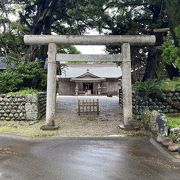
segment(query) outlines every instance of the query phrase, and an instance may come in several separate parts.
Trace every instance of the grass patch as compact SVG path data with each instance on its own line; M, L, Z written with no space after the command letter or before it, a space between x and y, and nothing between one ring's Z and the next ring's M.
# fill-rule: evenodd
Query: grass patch
M141 91L143 91L148 95L149 93L156 92L156 93L164 90L167 91L171 91L180 90L180 78L176 78L172 80L164 80L160 81L154 80L142 82L137 82L133 85L133 89Z
M40 130L40 128L43 124L44 126L44 121L40 121L35 124L31 125L29 125L29 122L21 121L0 121L0 134L8 134L17 135L33 137L42 137L57 136L58 132L59 131L44 131Z
M169 80L164 81L166 80L162 81L161 80L160 87L163 91L164 90L168 90L166 91L170 90L175 91L173 90L178 90L179 89L180 91L180 78L175 78L177 79L171 80L167 81Z
M180 117L170 117L169 115L168 120L168 126L171 128L179 127L180 129Z
M34 94L38 93L39 92L35 89L23 89L25 90L21 90L16 92L9 92L8 95L17 95L15 94L20 95Z

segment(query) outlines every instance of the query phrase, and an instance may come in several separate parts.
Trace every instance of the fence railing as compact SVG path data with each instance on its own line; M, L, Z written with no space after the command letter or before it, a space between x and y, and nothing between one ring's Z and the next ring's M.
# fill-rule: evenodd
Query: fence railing
M99 101L98 99L94 100L96 99L89 99L87 100L78 100L78 114L80 115L82 113L92 113L97 112L95 113L99 114Z

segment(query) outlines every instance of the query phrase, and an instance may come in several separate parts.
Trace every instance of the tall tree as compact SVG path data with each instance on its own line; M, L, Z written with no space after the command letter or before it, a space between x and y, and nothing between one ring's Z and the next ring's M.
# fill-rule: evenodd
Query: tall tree
M0 7L0 11L3 15L0 22L0 25L5 28L1 28L2 32L0 33L1 47L1 51L2 55L6 56L11 56L12 58L27 61L32 61L37 58L41 60L45 60L47 56L47 46L25 46L23 42L23 38L24 34L33 34L35 35L57 33L58 34L72 34L70 33L77 34L77 29L72 27L69 25L70 17L67 12L74 6L71 0L67 1L63 0L13 0L7 1L3 0ZM69 47L69 50L74 50L70 53L75 53L74 48ZM12 20L13 15L17 17L19 16L16 20Z
M165 4L166 12L168 17L170 30L174 41L175 46L178 47L180 46L180 9L179 11L180 7L180 1L178 0L174 0L168 1L170 0L165 0Z
M21 37L25 34L68 34L83 34L89 28L96 28L101 33L119 35L119 34L124 35L128 34L133 35L135 34L140 35L146 34L150 35L152 34L156 36L157 42L156 47L132 47L132 64L134 70L139 69L146 66L145 74L143 79L145 80L157 78L159 66L162 62L161 55L161 51L160 47L163 42L163 38L167 33L154 33L153 28L164 28L168 27L168 20L170 21L169 15L166 16L167 9L163 0L120 0L92 0L88 1L76 0L11 0L14 4L18 4L21 8L19 12L20 19L19 23L21 26ZM42 47L36 46L31 46L26 53L25 60L33 60L37 58L44 60L46 58L47 46ZM110 53L120 53L121 49L120 46L107 46L106 50Z

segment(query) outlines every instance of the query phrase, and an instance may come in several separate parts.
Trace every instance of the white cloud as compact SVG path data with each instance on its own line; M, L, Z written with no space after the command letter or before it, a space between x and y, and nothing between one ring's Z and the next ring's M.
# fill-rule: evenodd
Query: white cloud
M105 51L105 46L101 45L98 46L94 45L76 45L75 47L83 54L106 54ZM86 35L99 35L99 32L95 29L91 29L93 30L87 30L85 34Z
M97 46L85 45L87 46L81 45L76 45L75 47L83 54L105 54L105 46Z

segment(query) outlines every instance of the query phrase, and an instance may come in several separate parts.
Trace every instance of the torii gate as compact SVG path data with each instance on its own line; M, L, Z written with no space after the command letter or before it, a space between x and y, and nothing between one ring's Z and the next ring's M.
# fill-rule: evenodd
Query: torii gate
M122 62L122 81L123 103L123 118L124 126L127 127L131 124L133 112L132 114L132 97L131 74L131 64L130 45L154 45L156 40L155 36L139 35L103 35L105 36L99 35L92 36L90 35L85 36L67 35L25 35L24 40L25 44L34 45L48 45L48 64L47 87L47 92L46 115L46 125L42 128L47 130L50 129L55 129L54 117L55 113L56 105L56 72L57 68L56 61L89 61L118 61ZM113 55L77 55L61 54L57 54L56 44L62 44L62 45L66 44L71 45L121 45L121 54Z

